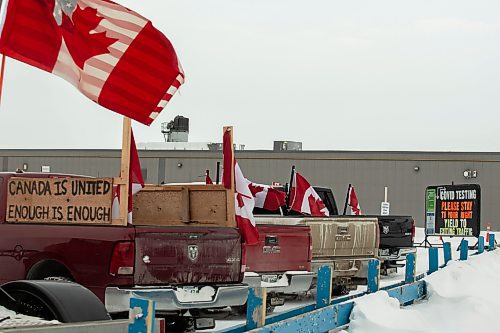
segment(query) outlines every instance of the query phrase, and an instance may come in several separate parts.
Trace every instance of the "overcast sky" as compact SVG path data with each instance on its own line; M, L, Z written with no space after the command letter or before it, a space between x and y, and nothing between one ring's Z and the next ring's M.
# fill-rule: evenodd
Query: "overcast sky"
M235 142L246 144L247 149L272 149L273 140L303 141L303 149L342 150L435 150L458 151L500 151L500 0L343 1L247 0L117 0L122 4L150 19L173 43L186 74L186 83L150 127L133 123L137 142L163 141L160 125L180 115L190 118L190 141L221 142L222 125L235 125ZM98 106L79 93L73 86L59 78L8 58L0 115L0 148L120 148L122 117Z

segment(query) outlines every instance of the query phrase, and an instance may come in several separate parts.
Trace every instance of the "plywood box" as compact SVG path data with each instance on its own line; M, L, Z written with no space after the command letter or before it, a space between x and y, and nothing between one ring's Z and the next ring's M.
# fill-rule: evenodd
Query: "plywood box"
M111 224L111 213L113 178L60 177L54 178L34 178L12 177L7 186L6 222L38 223L99 224Z
M160 186L154 185L147 185L133 197L133 225L200 225L223 226L235 227L234 212L234 198L231 197L231 191L226 189L221 185L187 184L181 185L166 185Z

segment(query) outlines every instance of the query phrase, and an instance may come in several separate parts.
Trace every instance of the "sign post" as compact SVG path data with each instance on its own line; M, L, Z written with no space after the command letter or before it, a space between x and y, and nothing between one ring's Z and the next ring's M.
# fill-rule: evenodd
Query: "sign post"
M388 201L388 189L386 186L384 189L384 202L381 203L381 215L384 216L390 215L390 204Z

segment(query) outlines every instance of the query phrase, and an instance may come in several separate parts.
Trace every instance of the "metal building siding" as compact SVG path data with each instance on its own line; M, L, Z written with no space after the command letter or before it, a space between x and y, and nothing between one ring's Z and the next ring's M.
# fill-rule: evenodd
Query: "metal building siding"
M496 231L500 229L500 153L457 153L435 152L376 152L320 151L285 152L257 151L236 151L236 157L246 177L252 181L269 184L275 180L283 184L289 182L291 165L296 165L297 169L313 184L331 187L337 199L339 211L342 211L347 187L350 182L355 186L362 210L369 214L378 214L384 194L384 186L389 186L389 199L392 214L412 214L420 227L424 225L424 200L425 188L429 185L456 183L479 183L482 188L482 230L489 222ZM105 177L113 177L118 175L120 166L120 150L0 150L0 166L5 170L14 170L22 167L23 163L28 163L30 171L39 171L42 165L50 165L53 172L63 172ZM139 151L142 168L147 170L147 183L155 183L162 180L168 182L180 182L203 181L205 170L209 168L212 179L216 179L216 162L222 160L222 153L209 151L150 151ZM468 179L463 178L463 171L468 169L477 170L478 178ZM182 163L182 167L177 167L178 163ZM419 167L418 171L414 170L415 166Z

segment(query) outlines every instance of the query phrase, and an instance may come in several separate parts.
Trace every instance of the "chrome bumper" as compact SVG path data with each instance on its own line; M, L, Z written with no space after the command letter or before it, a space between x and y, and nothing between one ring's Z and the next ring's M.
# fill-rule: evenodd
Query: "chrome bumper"
M398 260L403 260L405 259L407 254L414 253L416 253L416 248L401 248L396 251L398 252L392 252L391 254L390 248L387 254L385 251L383 251L387 249L379 249L379 255L380 259L385 261Z
M246 272L243 281L245 283L250 287L263 287L267 288L267 292L285 293L288 294L304 292L309 290L315 275L313 272L303 271L289 271L282 273L270 273L266 274L264 273ZM274 277L270 282L269 277Z
M235 285L203 286L195 286L191 287L187 286L180 287L166 286L142 287L138 286L129 288L110 287L106 288L105 295L105 305L108 312L112 313L129 311L130 298L144 298L156 301L156 311L175 311L194 308L198 309L245 305L248 293L248 286L243 284L237 284Z

